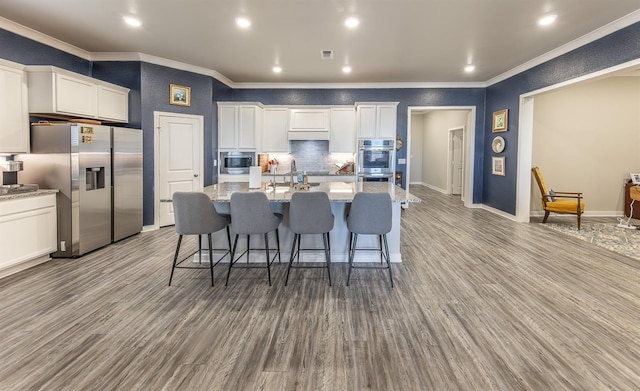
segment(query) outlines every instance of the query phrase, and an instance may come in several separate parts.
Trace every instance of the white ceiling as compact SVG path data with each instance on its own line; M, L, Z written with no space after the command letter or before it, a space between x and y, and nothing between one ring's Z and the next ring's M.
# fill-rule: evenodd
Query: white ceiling
M139 52L216 71L236 83L377 83L426 82L459 83L485 82L625 16L640 9L640 0L255 0L1 0L0 16L90 52ZM545 13L558 14L556 24L542 28L535 23ZM135 29L125 26L122 20L123 15L133 15L142 19L142 27ZM249 17L253 24L247 31L235 27L234 19L241 15ZM353 14L362 21L356 30L348 30L343 23L345 18ZM320 51L327 49L334 51L334 60L321 60ZM476 71L468 75L462 69L468 63L474 63ZM276 63L283 67L282 74L275 74L270 70ZM352 67L352 74L342 74L341 69L346 63Z

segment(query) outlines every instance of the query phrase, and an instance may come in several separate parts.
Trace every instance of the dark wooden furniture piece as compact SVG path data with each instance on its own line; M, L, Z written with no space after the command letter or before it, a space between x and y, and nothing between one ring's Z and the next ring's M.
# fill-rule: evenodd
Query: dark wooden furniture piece
M631 199L630 194L631 189L636 186L631 183L625 183L624 202L624 216L629 217ZM636 202L634 205L632 218L640 220L640 202Z

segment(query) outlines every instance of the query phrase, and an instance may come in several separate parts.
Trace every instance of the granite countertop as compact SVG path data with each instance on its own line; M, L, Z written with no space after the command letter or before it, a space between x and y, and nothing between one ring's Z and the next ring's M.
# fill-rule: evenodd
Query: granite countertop
M54 194L60 191L56 189L40 189L35 191L19 193L5 194L0 195L0 202L3 201L27 198L45 195L50 194Z
M227 182L205 187L203 191L215 202L229 202L232 192L263 192L271 202L289 202L293 193L299 191L306 192L308 191L315 192L319 191L326 192L331 202L351 202L356 192L389 192L393 202L421 202L421 200L390 182L369 182L365 183L361 182L349 183L336 181L332 182L321 183L316 186L312 186L309 190L295 190L285 185L277 186L275 191L264 182L261 184L261 188L250 189L247 182Z
M334 171L324 170L316 170L318 171L311 170L307 170L307 175L310 176L339 176L337 177L344 176L355 176L355 172L347 173L339 173ZM279 176L290 176L292 172L278 172L274 175ZM273 176L274 174L267 172L263 172L262 175L263 177L268 176ZM301 172L303 171L298 171Z

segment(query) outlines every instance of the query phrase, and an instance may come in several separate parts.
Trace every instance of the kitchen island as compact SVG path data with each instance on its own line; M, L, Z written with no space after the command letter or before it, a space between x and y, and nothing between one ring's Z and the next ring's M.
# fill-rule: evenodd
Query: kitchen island
M346 223L349 206L357 192L367 192L371 193L386 192L390 194L392 201L392 230L387 236L390 254L392 262L401 262L400 244L401 228L400 223L402 203L422 202L418 198L389 182L349 182L333 181L315 184L308 190L297 190L287 185L277 183L274 189L268 182L263 182L260 188L250 189L247 182L228 182L206 187L204 191L213 201L217 211L221 213L229 213L230 209L229 203L232 192L263 192L269 200L273 211L283 214L284 218L279 230L283 263L288 260L294 235L288 228L288 208L293 192L324 192L328 195L334 217L334 227L330 234L331 246L331 258L333 262L346 262L348 258L348 250L349 236ZM307 248L322 248L321 235L304 235L302 247ZM377 237L370 235L359 236L359 247L377 247ZM379 256L374 253L358 252L355 261L364 261L379 260ZM225 234L214 235L214 248L226 248ZM324 261L322 252L303 254L305 261ZM263 241L260 235L253 235L251 248L263 248ZM258 261L264 261L264 255L257 252L252 252ZM246 242L237 245L246 247Z

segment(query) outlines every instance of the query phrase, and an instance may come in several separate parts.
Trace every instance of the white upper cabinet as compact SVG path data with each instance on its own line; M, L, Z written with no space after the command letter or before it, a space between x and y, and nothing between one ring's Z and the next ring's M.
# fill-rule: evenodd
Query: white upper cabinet
M128 123L128 97L129 89L51 66L27 66L27 70L29 90L29 113L46 116L51 115L88 118L116 122Z
M369 139L395 139L397 127L397 107L398 103L372 103L370 104L357 104L357 132L358 138Z
M22 65L3 60L0 60L0 152L5 153L29 153L29 121L27 108L28 104L27 89L27 84Z
M265 107L263 111L263 125L261 141L261 147L257 148L262 152L273 153L289 153L289 143L287 135L288 129L289 110L286 108L269 108Z
M259 105L249 104L218 103L218 149L224 149L255 150L262 132L262 109Z
M355 108L331 108L331 124L330 129L329 152L332 153L355 153L356 149L356 113Z
M128 122L128 91L124 91L112 88L106 86L98 85L98 118L105 119Z
M52 103L55 105L54 113L76 115L93 118L97 118L97 85L89 80L85 80L63 74L56 73L51 75L54 76L54 88L55 98ZM42 96L38 97L34 97L33 101L38 103ZM33 87L32 91L37 87Z

